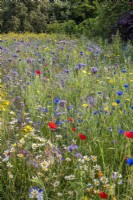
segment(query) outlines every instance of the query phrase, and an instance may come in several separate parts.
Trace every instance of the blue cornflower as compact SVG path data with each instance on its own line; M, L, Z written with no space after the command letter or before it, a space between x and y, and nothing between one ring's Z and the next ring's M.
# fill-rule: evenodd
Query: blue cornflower
M94 111L93 114L96 115L98 114L98 111Z
M60 103L60 97L57 96L54 100L55 105L56 104Z
M116 103L119 104L120 102L119 98L118 100L117 98Z
M62 125L62 122L60 120L56 120L55 124L56 123L58 125Z
M133 109L133 106L130 106L131 109Z
M125 73L126 73L126 69L123 69L122 72Z
M120 134L124 134L124 130L118 130L119 135Z
M124 84L124 87L127 88L130 86L128 84Z
M124 92L120 91L115 92L120 96L123 94L123 93Z
M78 118L78 122L80 123L84 120L79 119Z
M129 165L133 165L133 158L128 158L126 161L127 164Z
M43 106L42 111L45 113L49 112L48 111L48 109L44 107Z

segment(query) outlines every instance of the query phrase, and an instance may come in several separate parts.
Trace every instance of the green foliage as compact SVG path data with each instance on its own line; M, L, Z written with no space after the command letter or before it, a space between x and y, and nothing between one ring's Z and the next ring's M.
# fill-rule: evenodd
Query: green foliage
M54 32L57 33L65 33L71 35L71 34L75 34L77 31L76 26L77 28L75 21L73 20L69 20L69 21L62 23L56 23L58 22L47 25L47 32L50 33Z
M111 33L111 29L116 23L119 17L126 11L130 10L130 4L126 1L115 1L115 3L112 1L107 1L103 0L99 1L93 0L67 0L50 1L46 0L40 1L34 0L36 1L26 1L3 1L1 8L1 28L2 32L8 32L12 31L19 32L24 32L26 31L39 33L44 32L51 32L73 34L79 35L84 34L90 37L102 36L102 38L106 38L110 37Z
M93 36L95 36L95 34L104 37L102 38L106 38L110 35L112 26L114 26L116 23L118 19L123 13L128 11L130 8L130 7L129 3L125 3L122 1L116 1L115 3L112 1L106 1L101 3L97 3L97 1L95 1L96 9L96 13L97 13L95 18L91 20L90 21L93 27L93 31L92 32Z
M49 13L51 9L50 3L46 0L40 2L38 1L31 1L13 2L6 2L8 1L3 2L2 7L2 32L17 31L22 31L20 32L29 31L40 32L44 32L46 28L46 25L49 21Z

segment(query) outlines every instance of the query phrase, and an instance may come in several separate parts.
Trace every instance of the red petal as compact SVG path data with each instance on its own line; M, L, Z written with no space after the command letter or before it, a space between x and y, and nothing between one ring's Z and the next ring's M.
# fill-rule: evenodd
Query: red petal
M104 199L108 198L108 195L105 193L104 192L100 192L99 195L100 197Z
M51 129L57 129L57 125L55 123L51 122L49 122L48 125Z
M133 132L132 131L130 132L124 132L124 135L129 138L133 138Z
M87 138L85 135L81 134L79 134L79 138L82 140L86 140Z
M42 73L38 70L36 70L36 74L40 75Z

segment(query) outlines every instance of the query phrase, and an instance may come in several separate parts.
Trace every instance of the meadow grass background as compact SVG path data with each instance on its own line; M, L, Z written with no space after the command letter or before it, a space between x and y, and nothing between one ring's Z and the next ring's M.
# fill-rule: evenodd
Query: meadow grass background
M112 44L106 42L101 40L90 40L84 37L78 38L71 38L65 35L45 34L18 34L10 33L1 35L1 47L2 57L1 62L2 66L1 73L1 92L1 149L2 183L0 187L2 194L2 200L26 200L31 198L41 200L98 200L102 198L106 198L112 200L130 200L133 196L133 167L127 163L127 159L133 157L133 152L132 139L125 136L124 132L129 131L133 131L133 49L130 43L124 46L117 35Z

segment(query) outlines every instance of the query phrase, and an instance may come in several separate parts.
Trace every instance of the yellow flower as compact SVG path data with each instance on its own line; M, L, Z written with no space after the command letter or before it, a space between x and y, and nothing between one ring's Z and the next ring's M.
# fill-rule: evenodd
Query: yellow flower
M12 180L13 176L12 173L9 171L8 172L9 179L10 177Z
M126 101L130 101L131 100L127 98Z
M16 155L20 158L23 158L25 156L21 153Z
M11 167L10 168L14 166L9 162L7 164L7 167Z
M91 160L94 162L98 161L97 160L97 156L91 156Z
M34 128L29 125L27 125L22 129L27 133L29 133L34 131Z
M114 80L110 79L109 82L110 83L114 83Z
M106 107L105 106L104 111L108 111L108 107Z
M5 111L6 110L5 107L6 106L0 105L0 111Z
M87 196L86 196L81 199L82 200L89 200Z
M113 101L112 106L116 107L118 105L115 101L114 103Z
M82 104L82 105L85 109L88 105L89 104Z
M44 171L48 171L48 168L47 167L43 167L42 170Z
M18 147L22 148L20 147L24 146L20 143L18 143Z
M87 73L86 70L82 70L82 71L85 75Z
M10 103L11 102L7 100L3 100L2 104L3 103L5 105L9 105Z

